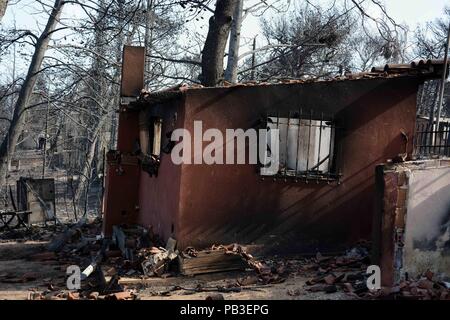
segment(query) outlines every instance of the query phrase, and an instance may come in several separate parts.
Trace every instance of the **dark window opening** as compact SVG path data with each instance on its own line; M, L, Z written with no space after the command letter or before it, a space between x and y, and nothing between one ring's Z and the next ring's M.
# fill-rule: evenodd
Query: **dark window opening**
M142 170L146 171L151 176L157 177L160 163L161 148L161 144L162 126L163 122L161 118L157 117L152 117L146 118L146 114L142 114L142 118L140 120L140 130L141 160Z
M150 140L151 145L150 146L151 154L159 157L161 152L161 143L162 123L162 119L153 117L151 119L151 125L150 129L152 130L152 136Z

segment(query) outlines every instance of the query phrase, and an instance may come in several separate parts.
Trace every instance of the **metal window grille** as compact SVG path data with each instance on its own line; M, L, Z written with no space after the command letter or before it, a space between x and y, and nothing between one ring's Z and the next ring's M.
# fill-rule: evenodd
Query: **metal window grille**
M442 156L450 156L450 121L444 122L440 122L439 128L436 128L435 123L432 124L427 122L418 122L416 126L416 130L414 140L414 157L418 159L427 158L434 158Z
M332 181L339 180L340 175L338 172L337 160L338 148L336 142L336 133L338 129L335 124L334 116L321 113L317 114L312 111L306 112L300 109L299 111L292 111L284 115L278 112L268 113L266 122L268 131L267 144L270 150L270 135L272 129L279 129L279 168L275 169L277 171L267 174L277 177L286 178L291 177L297 179L324 181Z

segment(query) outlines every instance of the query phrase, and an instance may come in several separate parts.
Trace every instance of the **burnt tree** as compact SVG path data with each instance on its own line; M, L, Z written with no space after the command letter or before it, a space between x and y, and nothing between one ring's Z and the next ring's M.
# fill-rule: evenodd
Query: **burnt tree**
M15 105L14 112L7 134L0 147L0 186L6 185L6 178L8 167L8 161L15 151L20 135L24 128L24 115L27 110L29 102L39 74L45 54L48 48L51 37L57 27L64 3L62 0L55 0L55 1L45 28L39 38L36 39L35 47L32 59L28 69L27 75L21 88Z
M8 0L0 0L0 21L4 15L8 4Z
M225 72L225 80L233 83L237 83L237 73L238 65L240 40L240 36L243 18L243 0L238 0L238 3L235 8L232 24L230 37L229 44L228 57L227 64L227 68Z
M202 53L202 72L201 81L204 86L216 86L222 82L223 78L223 66L224 54L226 45L230 31L236 6L238 4L238 0L217 0L214 14L209 21L209 29Z

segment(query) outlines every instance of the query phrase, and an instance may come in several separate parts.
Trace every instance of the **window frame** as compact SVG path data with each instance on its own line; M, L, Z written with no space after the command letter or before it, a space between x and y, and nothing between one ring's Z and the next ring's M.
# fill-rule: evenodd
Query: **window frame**
M265 172L265 167L262 165L260 173L263 179L273 177L274 179L281 178L286 180L288 179L303 180L307 182L311 180L330 182L338 182L342 176L340 172L339 162L340 145L338 136L341 128L337 126L338 122L334 114L326 114L323 112L315 112L312 110L306 113L301 108L297 111L288 111L283 114L279 111L271 112L267 113L265 119L265 126L266 130L274 129L272 125L268 125L274 123L273 119L278 119L275 128L279 130L279 143L280 149L278 157L279 162L279 168L276 174ZM306 166L306 170L299 170L299 149L302 127L307 128L309 138L307 154L305 158L307 162ZM296 145L295 160L296 169L289 169L289 141L290 127L294 125L298 127L297 132L297 139L294 141ZM313 122L319 122L319 135L318 150L313 152L317 158L311 166L309 160L311 156L311 132L313 127L317 127ZM322 128L330 129L328 148L328 154L323 158L321 157L322 137ZM324 162L327 162L327 170L321 173L320 169ZM266 145L269 146L270 134L267 134L266 141ZM284 122L286 129L282 130L280 125ZM283 158L281 148L286 147ZM292 120L296 120L292 125ZM263 163L267 163L266 158Z

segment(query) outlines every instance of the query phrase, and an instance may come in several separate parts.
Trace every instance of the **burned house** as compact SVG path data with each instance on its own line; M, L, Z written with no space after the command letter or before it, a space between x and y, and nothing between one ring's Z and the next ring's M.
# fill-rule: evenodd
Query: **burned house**
M426 80L442 77L443 63L431 61L419 64L386 66L384 69L325 80L288 81L275 84L263 83L252 83L212 88L182 86L160 92L143 92L143 48L125 47L117 150L109 152L104 207L104 233L110 236L114 225L135 223L151 228L164 239L175 237L180 247L194 246L199 248L219 243L243 243L267 250L275 248L292 252L336 252L361 239L371 239L376 199L375 169L378 164L409 160L413 157L416 120L416 99L419 86ZM279 130L279 167L268 173L261 163L207 164L199 158L192 146L191 163L174 164L170 155L176 144L171 139L174 130L183 128L194 135L196 121L201 121L203 131L212 128L224 133L229 129L243 129L244 137L247 150L252 142L245 133L248 129ZM226 158L227 142L223 140L223 150ZM203 141L201 153L210 142ZM246 160L251 157L247 151Z

